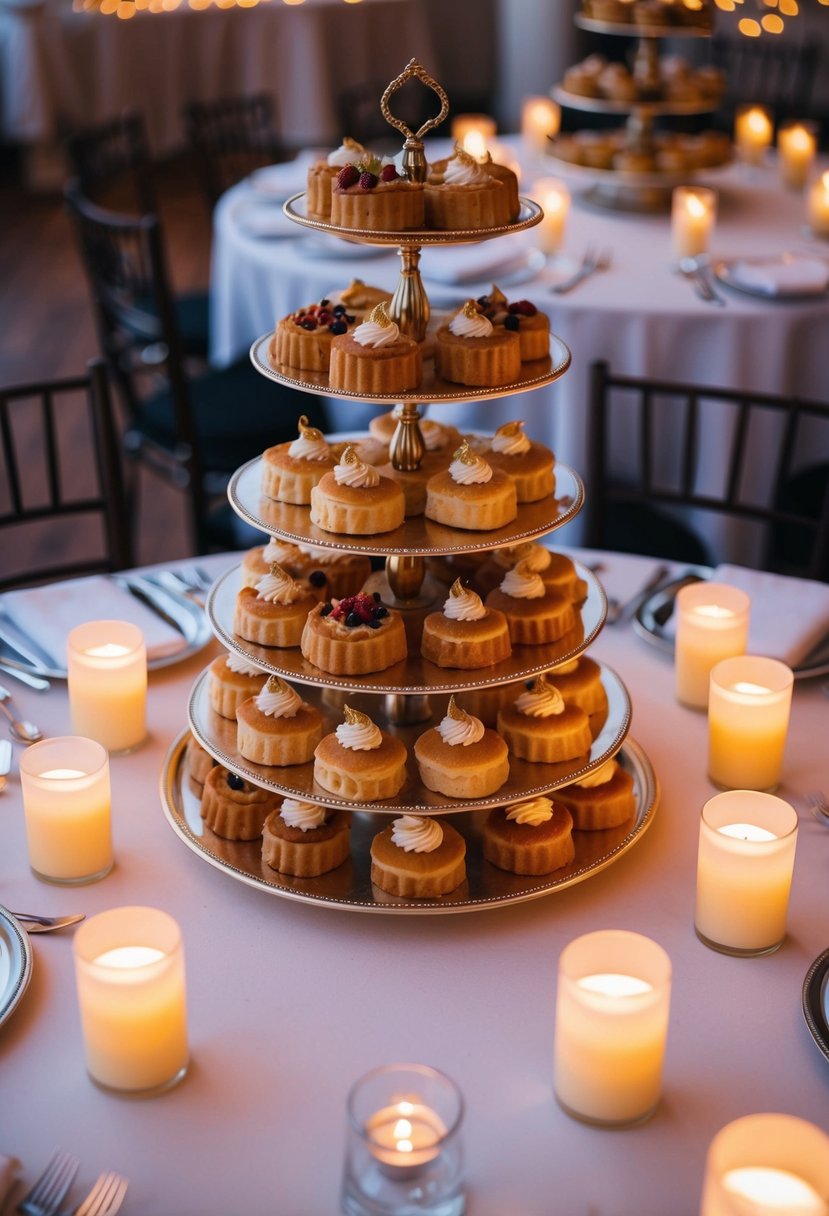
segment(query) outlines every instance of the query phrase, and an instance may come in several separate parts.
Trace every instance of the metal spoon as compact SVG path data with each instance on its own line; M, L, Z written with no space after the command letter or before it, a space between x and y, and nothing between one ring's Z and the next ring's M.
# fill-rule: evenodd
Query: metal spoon
M706 275L704 266L697 257L682 257L679 263L679 268L682 274L694 282L696 292L703 300L722 306L726 305L725 299L714 289Z
M12 752L12 747L9 740L0 740L0 793L5 789L7 782L7 776L11 770Z
M10 707L11 695L4 687L0 686L0 711L10 722L10 732L14 738L26 745L40 741L43 737L43 733L39 727L30 721L18 718Z
M23 923L27 933L31 934L55 931L75 924L85 919L85 914L74 914L61 917L49 917L13 912L10 914Z

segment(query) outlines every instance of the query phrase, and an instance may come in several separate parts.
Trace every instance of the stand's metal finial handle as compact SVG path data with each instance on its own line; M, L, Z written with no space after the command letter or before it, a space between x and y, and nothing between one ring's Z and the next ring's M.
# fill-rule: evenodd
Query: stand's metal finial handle
M419 62L413 58L409 62L404 70L386 88L381 99L381 109L384 119L405 137L403 161L404 174L409 181L420 182L425 180L427 168L423 147L423 136L433 129L446 118L449 111L449 101L444 89L430 76ZM391 99L410 79L417 79L435 93L440 103L440 110L437 115L425 121L416 132L412 132L405 122L392 114L389 105Z

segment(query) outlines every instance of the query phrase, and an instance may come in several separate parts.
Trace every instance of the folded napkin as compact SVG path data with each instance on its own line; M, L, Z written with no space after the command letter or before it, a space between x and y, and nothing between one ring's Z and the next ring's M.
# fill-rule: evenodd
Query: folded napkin
M254 171L247 180L249 185L257 191L282 201L306 189L308 167L318 159L317 154L312 152L302 152L292 161L266 166Z
M515 237L490 241L452 247L446 246L437 251L423 250L421 268L423 277L434 282L459 285L467 283L481 283L496 279L501 275L514 272L527 264L529 248L524 242Z
M829 585L809 580L782 576L723 563L714 570L712 581L725 583L745 591L751 598L748 652L777 658L794 668L829 631Z
M295 223L285 215L275 200L266 202L242 201L234 210L233 214L242 231L254 237L277 238L296 236L300 230Z
M829 264L821 260L810 258L785 255L777 258L736 261L731 268L731 276L738 285L771 295L818 294L825 292L829 283Z
M7 615L23 634L34 639L60 664L65 663L67 635L75 626L92 620L115 619L131 622L141 629L145 637L148 659L157 659L171 655L187 647L187 640L174 628L113 581L103 576L56 583L45 586L9 592L3 597L2 604Z

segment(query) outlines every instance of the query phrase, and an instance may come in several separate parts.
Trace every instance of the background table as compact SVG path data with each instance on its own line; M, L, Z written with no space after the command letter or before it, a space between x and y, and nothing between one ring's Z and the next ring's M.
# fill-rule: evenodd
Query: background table
M58 1144L83 1160L78 1192L108 1166L132 1179L123 1216L319 1215L337 1212L347 1091L357 1076L380 1063L404 1060L434 1064L456 1079L468 1103L464 1129L471 1216L587 1216L696 1216L708 1143L720 1126L749 1112L781 1110L827 1126L829 1063L817 1050L800 1013L800 986L811 962L827 946L826 871L829 831L803 812L786 942L767 958L735 959L706 950L692 932L700 806L715 792L705 776L706 720L674 703L672 664L624 624L606 628L591 650L626 680L633 703L632 735L647 752L663 789L653 827L622 859L586 882L537 901L494 911L442 917L364 915L300 905L247 888L201 861L173 834L160 810L157 779L167 748L184 725L188 692L207 655L151 676L149 699L150 742L135 754L111 761L117 867L102 883L74 890L38 883L28 870L19 786L15 778L0 802L0 901L12 908L45 913L94 912L132 902L169 910L182 926L186 953L192 1066L181 1086L151 1102L123 1099L100 1092L85 1076L69 934L34 937L35 974L24 1000L0 1032L0 1150L21 1157L30 1180ZM553 1100L551 1072L557 960L563 946L580 934L612 926L644 933L668 949L675 970L663 1100L651 1123L619 1132L595 1129L568 1119ZM796 685L781 795L802 808L802 792L825 784L829 702L813 681ZM60 684L45 696L14 688L20 708L53 735L69 729L65 692ZM614 554L605 556L608 591L633 591L653 568L649 561ZM208 559L216 572L230 559Z

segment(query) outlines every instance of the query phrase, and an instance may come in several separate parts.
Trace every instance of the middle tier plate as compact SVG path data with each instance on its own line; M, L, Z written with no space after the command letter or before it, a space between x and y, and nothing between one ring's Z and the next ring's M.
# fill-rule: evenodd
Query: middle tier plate
M577 626L558 641L539 645L515 645L510 657L485 668L471 670L442 668L416 654L410 653L407 658L383 671L362 676L336 676L325 672L304 658L298 646L284 649L262 646L243 640L233 630L235 600L241 584L240 567L233 567L212 586L206 605L206 612L214 633L227 648L249 659L264 671L307 685L385 694L451 693L465 689L484 688L516 682L531 677L578 656L592 643L604 623L607 603L601 584L590 570L576 563L577 575L587 583L589 593L579 608Z

